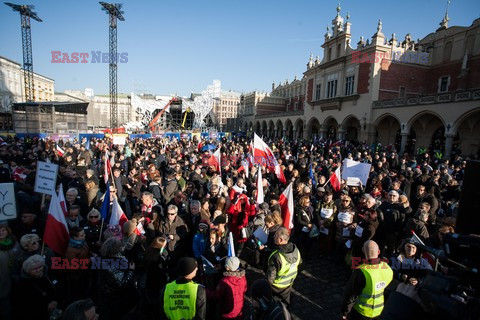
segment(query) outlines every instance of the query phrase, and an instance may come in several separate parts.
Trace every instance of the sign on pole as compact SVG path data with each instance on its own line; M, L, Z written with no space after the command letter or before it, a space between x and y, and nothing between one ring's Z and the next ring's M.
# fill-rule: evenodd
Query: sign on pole
M37 192L52 195L56 192L56 182L58 169L58 165L56 164L38 161L37 163L37 167L34 191Z
M343 164L342 179L346 180L348 186L349 185L357 186L361 183L364 187L365 186L369 177L371 166L371 164L362 163L348 159L344 159Z
M12 219L15 219L17 216L16 203L15 199L14 184L12 183L0 183L0 221Z

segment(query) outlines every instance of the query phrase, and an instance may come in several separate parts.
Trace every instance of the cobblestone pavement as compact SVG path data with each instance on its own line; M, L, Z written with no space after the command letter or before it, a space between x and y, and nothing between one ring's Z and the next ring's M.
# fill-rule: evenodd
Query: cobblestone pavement
M318 255L308 260L303 262L299 274L294 283L294 290L292 294L291 313L293 319L306 319L311 320L320 319L324 320L335 319L340 319L340 308L343 298L345 286L350 274L349 271L343 263L336 262L334 258L327 256L319 257ZM249 267L247 273L248 289L257 278L264 277L263 271ZM251 301L248 297L246 301ZM251 294L247 291L247 295Z

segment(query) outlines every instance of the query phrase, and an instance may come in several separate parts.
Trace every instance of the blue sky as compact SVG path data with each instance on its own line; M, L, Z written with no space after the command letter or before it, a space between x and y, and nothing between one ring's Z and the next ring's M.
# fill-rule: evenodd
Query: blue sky
M295 75L302 76L310 53L322 56L322 45L326 27L336 15L337 1L323 0L242 0L213 0L153 1L127 0L123 4L125 21L118 24L118 52L128 52L128 63L119 63L118 76L118 92L142 92L185 95L203 90L215 79L222 80L222 89L246 92L255 90L270 91L272 81L292 80ZM59 64L51 63L52 56L51 51L74 52L108 51L108 19L97 1L87 0L78 1L28 0L23 1L9 0L15 3L35 4L35 10L43 22L32 21L32 34L34 71L55 80L56 92L67 89L82 90L87 87L94 88L96 94L108 93L108 64ZM446 0L407 0L401 1L381 0L357 1L359 0L341 1L341 15L345 18L348 10L351 16L353 44L357 43L360 36L371 37L375 32L378 19L382 18L384 34L390 36L393 31L400 40L409 32L415 40L435 31L444 14L446 6ZM20 62L22 58L20 23L19 15L4 4L0 4L1 56ZM453 0L449 11L450 25L470 26L475 18L480 17L480 0Z

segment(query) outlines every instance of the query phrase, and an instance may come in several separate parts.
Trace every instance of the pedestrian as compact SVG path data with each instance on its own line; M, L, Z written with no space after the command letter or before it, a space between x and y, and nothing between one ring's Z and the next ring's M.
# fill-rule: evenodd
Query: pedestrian
M369 240L363 245L363 251L366 258L360 265L360 258L352 261L352 265L356 267L353 271L351 276L347 284L343 303L341 309L343 319L355 320L356 319L376 319L381 315L384 304L384 290L392 280L393 276L393 272L386 262L380 261L379 257L380 251L376 242Z
M220 319L225 320L225 319L238 320L244 319L242 311L244 304L244 295L247 289L247 283L245 275L245 270L240 269L240 260L236 257L227 257L225 263L225 267L226 271L223 273L223 277L218 284L214 291L210 290L207 290L207 299L215 301L220 308Z
M206 319L206 292L204 287L192 280L197 273L198 267L196 260L190 257L183 257L178 262L177 268L178 278L165 286L160 298L160 309L161 319L175 320L188 319L202 320Z
M272 287L273 295L279 299L288 306L290 305L290 297L294 281L298 273L298 268L302 261L300 252L294 243L289 242L290 237L289 232L285 227L280 227L275 234L275 244L279 247L270 256L268 261L267 276L268 281Z

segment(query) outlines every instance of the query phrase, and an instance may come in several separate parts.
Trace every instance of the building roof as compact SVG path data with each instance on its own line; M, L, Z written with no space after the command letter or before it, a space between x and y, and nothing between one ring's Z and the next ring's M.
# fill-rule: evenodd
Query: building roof
M70 113L79 114L87 114L87 110L89 103L87 102L63 102L47 101L45 102L29 102L15 103L11 106L13 111L26 111L25 107L33 107L46 108L48 109L54 107L56 112Z

